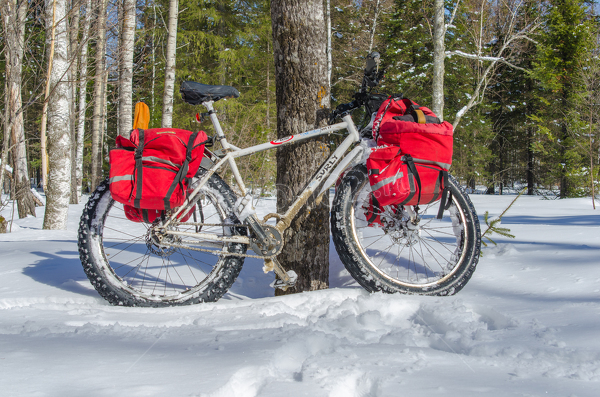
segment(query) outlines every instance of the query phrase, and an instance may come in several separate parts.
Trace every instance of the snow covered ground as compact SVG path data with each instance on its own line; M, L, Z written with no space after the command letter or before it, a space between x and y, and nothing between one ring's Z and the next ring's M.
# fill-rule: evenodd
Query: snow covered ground
M0 235L0 396L329 396L333 397L384 396L600 396L600 209L593 211L590 199L543 200L538 197L521 197L504 218L503 226L510 228L516 239L497 238L498 246L486 248L471 282L456 296L440 298L365 293L346 273L331 245L331 290L273 298L272 275L262 274L262 263L250 258L230 293L217 303L166 309L111 307L93 290L83 272L77 253L76 226L83 205L71 206L68 231L41 231L43 208L38 209L38 217L16 221L11 234ZM486 210L497 216L515 196L471 196L482 219ZM259 210L267 212L273 200L265 200ZM10 207L1 213L10 220Z

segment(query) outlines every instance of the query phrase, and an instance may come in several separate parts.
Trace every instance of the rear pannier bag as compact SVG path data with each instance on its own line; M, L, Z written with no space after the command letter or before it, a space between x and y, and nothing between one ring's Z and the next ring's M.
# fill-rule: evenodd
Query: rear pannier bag
M161 217L164 213L164 210L148 209L144 209L136 208L132 206L124 204L124 211L126 216L130 221L144 223L153 223L156 219ZM191 210L184 214L183 213L178 216L180 222L187 222L192 215L196 207L194 206Z
M185 200L190 179L195 175L200 165L204 151L204 144L208 139L203 131L195 132L170 128L144 129L133 130L129 139L119 136L116 140L117 148L110 151L110 160L109 185L113 199L134 209L155 210L169 210L181 206ZM145 217L143 213L130 210L130 216L137 219ZM160 213L148 211L148 219L158 217Z

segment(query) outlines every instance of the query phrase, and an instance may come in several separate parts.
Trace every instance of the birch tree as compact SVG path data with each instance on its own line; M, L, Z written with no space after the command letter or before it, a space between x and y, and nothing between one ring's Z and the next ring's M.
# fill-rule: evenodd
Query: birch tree
M178 11L179 0L169 0L169 15L167 28L168 32L166 55L166 63L163 102L162 127L165 128L172 128L173 108L173 98L175 78L176 55L177 35Z
M325 25L322 0L272 0L271 7L276 85L277 119L277 133L279 138L300 133L317 127L323 118L323 113L329 106L329 90L327 84L327 63ZM329 202L324 198L321 202L301 211L285 234L286 244L278 259L285 268L294 270L298 275L297 285L287 292L297 292L327 288L329 275ZM277 186L283 188L278 190L277 201L278 212L285 212L308 180L328 154L328 145L322 141L312 141L278 149L277 157Z
M122 33L122 41L119 49L120 59L119 106L119 134L128 138L133 125L132 119L133 115L132 91L133 85L133 61L135 37L136 19L136 0L123 0Z
M6 0L2 5L2 19L4 28L7 88L5 95L6 116L5 121L5 133L9 136L12 143L12 156L14 168L14 180L19 219L30 215L35 216L35 206L31 195L27 159L23 114L22 91L22 79L23 57L25 42L25 20L28 8L28 1Z
M71 143L69 93L70 89L69 83L66 78L69 66L68 53L69 39L67 23L67 0L47 0L45 8L46 22L46 30L49 34L54 29L54 42L53 65L50 79L51 95L48 102L48 156L49 170L46 194L46 206L43 227L45 229L66 229L70 193L71 161ZM47 34L48 40L51 40L51 35Z
M106 20L107 0L96 0L97 19L96 20L95 73L93 96L94 105L93 110L92 128L91 167L91 190L93 191L100 182L102 177L102 171L101 142L104 126L102 122L104 110L103 101L104 103L105 79L105 72L106 24Z
M81 38L82 46L79 53L79 88L78 111L76 155L76 173L77 195L78 199L81 199L83 176L83 159L84 149L85 129L87 102L88 65L88 42L90 35L90 27L93 13L91 0L86 0L85 5L85 13L83 19Z
M77 89L78 87L76 83L78 71L78 65L79 57L76 55L78 51L80 15L80 9L79 0L70 0L71 7L70 14L71 14L69 26L70 37L69 48L70 68L69 66L68 79L71 87L69 99L70 111L71 151L71 191L70 204L78 204L79 198L77 179L77 147L75 143L77 142L77 126L78 122L77 115Z
M432 110L440 120L444 119L443 115L444 105L444 74L445 44L444 44L446 29L444 22L445 16L444 0L434 0L434 12L433 59Z

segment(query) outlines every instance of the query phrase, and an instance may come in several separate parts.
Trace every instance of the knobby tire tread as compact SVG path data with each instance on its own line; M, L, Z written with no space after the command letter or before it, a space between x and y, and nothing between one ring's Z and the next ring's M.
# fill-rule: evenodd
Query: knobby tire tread
M351 276L364 288L370 292L377 292L445 296L454 295L464 287L473 275L479 259L481 242L480 227L474 206L465 191L451 176L449 177L452 194L457 196L457 201L461 206L466 215L472 238L467 242L469 251L468 256L457 272L449 279L433 288L407 288L400 284L395 284L380 275L364 258L354 238L351 229L351 213L350 208L354 203L354 197L358 194L357 190L366 182L368 185L366 169L365 165L358 165L346 174L337 188L331 211L331 226L333 241L340 259Z
M110 193L107 179L100 184L95 192L91 194L88 202L85 207L80 220L78 235L78 247L83 269L92 285L100 295L112 305L123 306L160 307L196 304L196 303L216 301L226 293L236 280L243 266L244 258L237 256L231 256L223 258L224 262L220 271L215 274L212 280L200 294L195 294L185 299L166 301L147 300L135 295L124 289L115 287L106 281L104 272L109 270L95 262L91 254L93 251L91 246L92 242L90 238L92 220L97 217L98 205L103 196ZM231 213L237 197L219 176L214 175L209 179L208 186L220 193L223 198L222 202L228 206L227 211ZM236 252L245 254L247 246L237 243ZM237 233L241 234L244 228L236 228ZM200 174L204 171L200 170Z

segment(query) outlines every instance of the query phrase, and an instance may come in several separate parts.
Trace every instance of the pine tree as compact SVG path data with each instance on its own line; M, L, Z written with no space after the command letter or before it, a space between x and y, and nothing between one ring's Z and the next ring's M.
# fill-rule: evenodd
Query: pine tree
M424 10L433 7L433 2L428 0L424 3L420 0L395 0L392 14L386 26L386 47L384 55L386 63L391 65L386 73L385 88L392 93L400 93L409 98L414 98L424 105L430 105L432 101L432 81L431 77L433 69L433 42L428 20Z
M539 123L540 131L546 135L551 144L546 149L557 154L554 164L547 163L560 186L559 194L561 198L577 195L577 188L581 183L581 171L586 165L579 151L576 142L579 138L576 131L570 128L568 115L575 105L576 92L582 89L581 79L578 73L578 67L588 52L591 44L591 26L585 17L585 3L580 0L550 0L546 16L545 28L539 36L538 57L535 63L535 75L542 83L545 89L542 99L546 105L538 111L537 119Z

